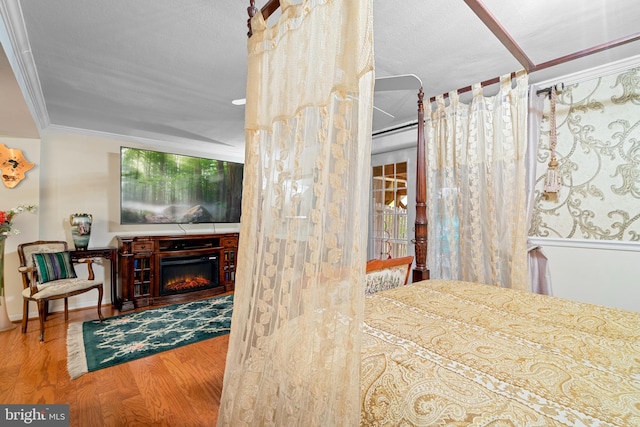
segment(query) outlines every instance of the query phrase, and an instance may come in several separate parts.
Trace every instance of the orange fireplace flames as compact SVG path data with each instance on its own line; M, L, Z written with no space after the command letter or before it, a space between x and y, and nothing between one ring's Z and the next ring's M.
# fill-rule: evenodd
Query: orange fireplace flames
M210 285L210 280L203 277L177 277L167 282L164 286L167 291L183 291L206 287Z

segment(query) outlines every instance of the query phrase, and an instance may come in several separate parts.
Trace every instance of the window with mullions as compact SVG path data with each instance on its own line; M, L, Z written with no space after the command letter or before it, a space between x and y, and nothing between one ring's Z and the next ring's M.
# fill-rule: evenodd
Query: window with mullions
M407 255L408 245L407 183L407 162L401 162L372 167L372 190L373 206L371 222L373 226L373 253L375 258L382 259L399 257Z

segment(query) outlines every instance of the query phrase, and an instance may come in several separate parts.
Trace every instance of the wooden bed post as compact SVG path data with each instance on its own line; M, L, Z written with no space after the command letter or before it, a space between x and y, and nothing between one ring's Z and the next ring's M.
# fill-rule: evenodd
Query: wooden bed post
M428 228L428 223L426 213L426 171L425 148L424 125L424 106L423 101L424 93L421 87L418 94L418 126L417 149L416 199L415 239L412 241L415 245L415 252L416 266L413 271L412 282L416 282L429 279L429 271L426 265Z
M247 9L247 14L248 12L249 17L247 21L247 25L249 32L248 30L247 36L250 38L252 35L251 19L252 19L254 15L258 12L258 10L255 5L255 0L250 0L250 5Z

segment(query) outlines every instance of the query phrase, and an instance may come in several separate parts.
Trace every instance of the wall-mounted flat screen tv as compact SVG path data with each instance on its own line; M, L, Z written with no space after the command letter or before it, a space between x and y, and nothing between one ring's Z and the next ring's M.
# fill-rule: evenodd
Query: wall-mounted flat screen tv
M176 224L199 223L240 223L243 170L243 164L220 160L195 157L121 146L120 160L121 172L121 224Z

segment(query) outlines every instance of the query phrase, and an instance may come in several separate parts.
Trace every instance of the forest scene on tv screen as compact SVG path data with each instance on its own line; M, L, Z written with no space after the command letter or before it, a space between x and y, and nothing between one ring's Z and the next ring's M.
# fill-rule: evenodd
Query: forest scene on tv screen
M121 147L121 224L216 223L240 223L243 168L244 164L126 147Z

